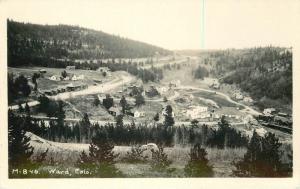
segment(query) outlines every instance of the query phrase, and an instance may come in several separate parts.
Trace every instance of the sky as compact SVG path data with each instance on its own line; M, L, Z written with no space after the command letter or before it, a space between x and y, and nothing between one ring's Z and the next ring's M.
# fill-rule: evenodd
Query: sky
M265 46L269 45L291 47L294 43L296 34L295 25L298 25L296 16L300 15L300 1L296 0L286 0L284 1L276 0L169 0L64 0L0 0L0 4L4 5L5 14L8 18L18 21L40 24L61 24L76 25L103 31L104 32L145 42L171 50L186 49L214 49L241 48L257 46Z

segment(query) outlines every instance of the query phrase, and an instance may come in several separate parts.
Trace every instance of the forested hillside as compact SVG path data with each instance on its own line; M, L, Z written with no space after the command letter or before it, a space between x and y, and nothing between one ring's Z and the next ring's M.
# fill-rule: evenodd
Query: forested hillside
M150 57L156 54L164 55L170 53L170 51L151 45L144 43L112 35L99 31L83 28L77 26L57 25L41 25L25 23L21 23L8 20L7 28L8 44L8 66L18 66L31 64L35 65L39 65L39 61L43 61L50 58L55 60L60 59L89 59L114 58L129 58Z
M211 53L209 57L205 62L211 64L215 68L213 74L219 77L224 83L231 84L236 84L243 90L250 93L253 98L257 101L257 105L261 108L272 107L279 103L291 106L292 102L292 49L275 47L266 47L264 48L257 48L238 50L234 50L218 51Z

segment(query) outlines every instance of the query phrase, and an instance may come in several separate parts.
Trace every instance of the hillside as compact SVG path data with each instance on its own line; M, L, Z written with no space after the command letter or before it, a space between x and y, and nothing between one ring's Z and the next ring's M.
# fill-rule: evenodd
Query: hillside
M150 57L156 54L165 55L171 52L159 47L109 34L103 32L76 26L58 25L41 25L26 23L27 24L8 20L7 24L8 48L8 66L18 66L32 64L36 65L39 62L45 59L85 59L120 58L131 58Z
M249 92L256 101L256 105L262 109L268 107L283 108L291 110L292 102L292 96L293 92L292 87L292 52L290 48L270 47L266 47L262 48L256 48L236 50L235 49L211 52L208 57L204 59L204 63L211 66L213 68L210 74L217 76L223 83L234 84L241 88L244 91Z

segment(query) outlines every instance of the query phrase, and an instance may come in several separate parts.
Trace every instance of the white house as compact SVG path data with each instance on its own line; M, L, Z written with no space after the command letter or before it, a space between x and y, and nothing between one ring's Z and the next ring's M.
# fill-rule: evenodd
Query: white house
M70 80L70 77L66 76L63 80L68 81Z
M169 90L165 87L162 87L159 89L160 93L165 93Z
M145 112L141 111L142 112L138 111L135 111L134 114L135 119L136 118L140 117L144 117L145 116Z
M276 112L276 109L274 108L266 108L268 109L264 109L263 114L267 115L271 115L272 113Z
M220 117L220 115L218 114L214 114L214 118L219 119Z
M237 100L242 100L244 98L242 94L240 93L235 93L234 96Z
M74 74L71 79L73 81L77 81L78 79L78 77Z
M77 68L74 66L66 66L66 69L69 70L75 70Z
M50 77L49 76L49 80L55 81L59 81L60 80L58 76L54 75Z
M202 106L190 106L186 113L187 116L193 119L201 118L204 117L205 119L206 114L202 114L203 112L207 112L208 111L208 107Z
M246 102L252 103L253 101L254 100L250 97L244 97L243 101Z
M100 67L96 70L98 71L103 72L109 72L111 70L107 67Z

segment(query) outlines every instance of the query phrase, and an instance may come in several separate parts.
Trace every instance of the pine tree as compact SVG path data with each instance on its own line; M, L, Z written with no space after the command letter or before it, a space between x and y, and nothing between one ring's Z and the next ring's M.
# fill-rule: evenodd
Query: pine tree
M159 145L158 148L158 150L151 149L152 157L151 166L154 170L163 171L168 171L168 168L172 162L170 161L172 160L168 160L168 156L167 155L164 151L163 146Z
M159 113L156 113L153 119L154 119L154 121L158 122L159 120Z
M95 95L93 105L94 103L94 106L98 107L100 105L100 101L97 95Z
M114 146L110 140L109 139L106 130L99 130L96 134L96 136L92 138L92 142L90 143L89 150L89 157L84 153L86 152L82 152L79 160L78 161L81 167L82 166L86 166L95 170L95 174L100 177L116 177L120 176L120 172L115 168L115 160L119 155L120 154L115 154L113 151Z
M30 108L27 102L25 104L25 112L28 116L30 113Z
M24 122L19 117L15 116L13 112L9 110L8 113L8 144L9 167L11 168L30 165L28 164L31 164L30 156L31 157L33 153L33 148L34 147L30 146L29 140L30 142L30 137L28 137L24 134L26 133L25 128Z
M116 116L116 126L121 127L123 127L124 126L123 121L123 115L120 115Z
M139 92L135 97L135 104L136 106L140 106L144 104L145 104L145 100L142 94Z
M185 167L185 172L186 176L191 177L211 177L213 176L213 172L212 168L208 163L208 159L206 158L207 152L204 150L198 142L190 151L190 159L188 163Z
M80 130L81 140L83 139L85 140L89 140L90 142L91 136L90 130L91 124L87 113L84 113L83 119L80 122ZM83 142L85 142L84 140Z
M143 156L144 151L148 150L147 149L143 149L140 145L138 146L133 146L131 147L131 151L126 153L126 158L125 156L124 160L130 163L136 163L145 162L147 160L148 156L144 155Z
M281 144L278 139L273 133L268 133L263 137L261 137L254 131L250 142L247 148L247 151L242 161L235 163L236 169L234 172L234 176L247 177L277 177L282 176L287 174L282 171L283 164L280 160L280 152L279 147L280 149Z
M164 125L164 126L169 127L169 126L173 126L175 123L173 116L173 111L171 105L167 105L165 109L164 116L165 116Z
M127 109L128 109L128 105L125 97L123 95L120 101L120 104L122 108L122 112L124 115Z
M24 109L21 103L18 103L18 109L19 113L23 113L24 111Z

